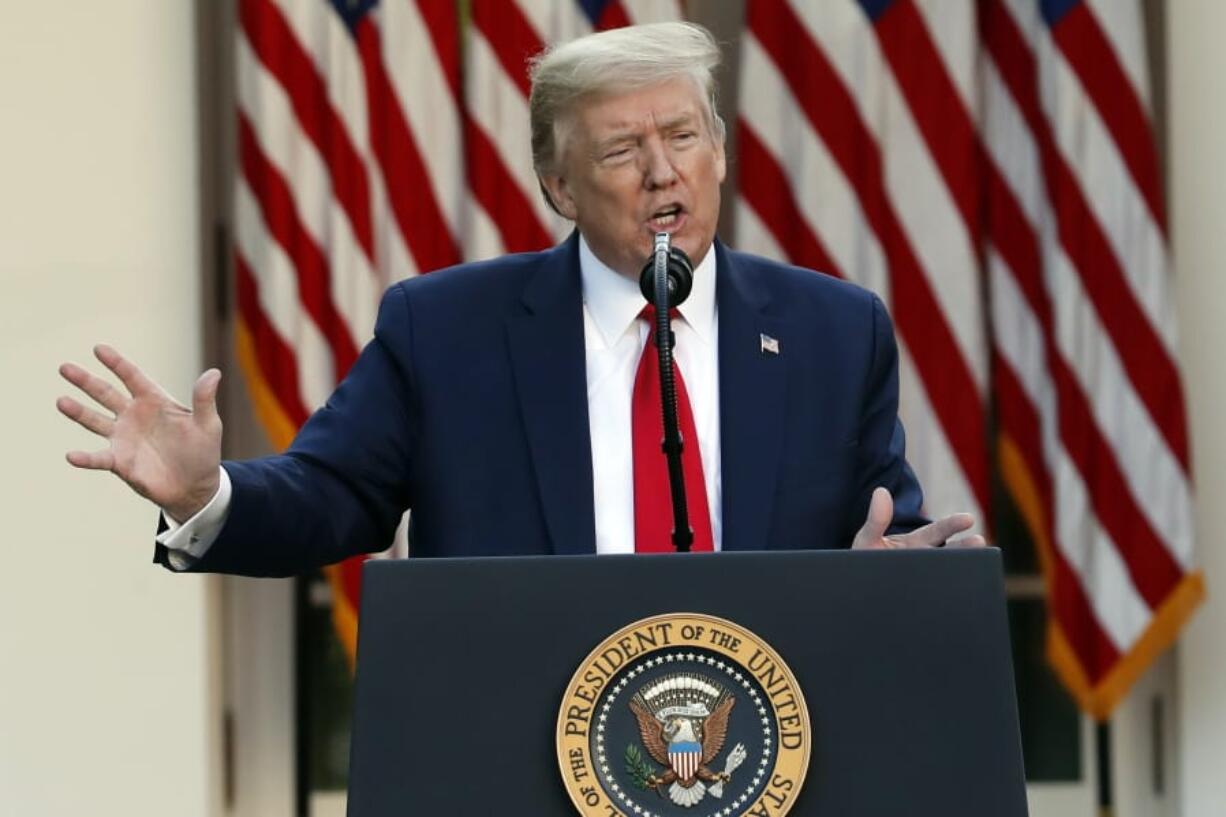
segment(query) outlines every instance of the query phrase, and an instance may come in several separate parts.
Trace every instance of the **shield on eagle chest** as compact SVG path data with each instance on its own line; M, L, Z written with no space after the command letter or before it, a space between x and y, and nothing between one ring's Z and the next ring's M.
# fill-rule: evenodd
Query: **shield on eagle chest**
M670 744L668 752L670 764L682 782L687 783L695 777L701 762L702 754L702 747L700 743L692 741L678 741Z

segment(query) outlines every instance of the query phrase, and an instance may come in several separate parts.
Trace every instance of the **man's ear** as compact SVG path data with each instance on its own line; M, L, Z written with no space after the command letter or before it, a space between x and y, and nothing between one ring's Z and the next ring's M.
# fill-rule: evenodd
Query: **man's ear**
M557 213L570 221L574 221L576 217L576 210L574 201L570 194L569 188L564 177L556 175L540 175L538 179L548 202Z

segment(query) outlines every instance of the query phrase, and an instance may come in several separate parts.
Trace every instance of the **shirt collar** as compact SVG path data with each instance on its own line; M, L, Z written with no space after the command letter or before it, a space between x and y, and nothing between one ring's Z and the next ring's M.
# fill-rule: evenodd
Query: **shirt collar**
M581 234L579 240L579 254L583 299L607 346L612 347L637 318L645 303L637 282L613 270L596 257ZM690 296L677 310L701 342L712 343L715 318L716 263L713 245L695 268L693 286Z

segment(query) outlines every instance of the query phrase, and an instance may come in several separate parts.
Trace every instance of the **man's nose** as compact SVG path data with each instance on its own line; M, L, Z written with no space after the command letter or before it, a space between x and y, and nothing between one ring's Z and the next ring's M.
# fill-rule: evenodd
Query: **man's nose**
M645 155L646 160L645 177L645 186L649 189L657 189L669 186L677 180L677 174L669 154L662 140L651 140L647 143Z

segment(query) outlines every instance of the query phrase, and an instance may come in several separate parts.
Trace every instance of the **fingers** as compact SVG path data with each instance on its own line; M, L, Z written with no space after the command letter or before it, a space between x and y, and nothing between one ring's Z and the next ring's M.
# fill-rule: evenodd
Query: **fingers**
M222 373L216 368L211 368L203 373L194 384L192 395L192 404L193 412L199 420L210 420L217 417L216 397Z
M873 492L866 521L866 527L870 527L875 538L883 536L893 519L893 503L892 496L888 490L882 487L878 487Z
M968 548L987 547L987 542L984 536L976 534L946 543L948 548Z
M159 387L151 380L134 364L123 356L111 346L104 344L99 344L94 347L94 353L97 359L101 362L117 376L133 396L139 396L150 391L160 391Z
M974 524L974 518L969 514L961 513L945 517L909 533L894 538L907 547L936 547L940 546L953 536L970 529Z
M59 367L60 374L68 381L79 388L100 404L117 415L130 403L130 399L105 380L92 374L80 366L70 363L65 363Z
M112 470L114 463L114 459L110 449L91 452L77 451L71 451L65 456L68 462L78 468L94 470Z
M884 535L893 518L893 504L892 497L888 490L882 487L877 487L871 497L865 523L857 534L853 543L853 548L872 548L885 546Z
M77 401L69 397L60 397L56 402L57 409L67 417L90 431L103 437L109 437L114 427L114 419L92 409L86 407Z

